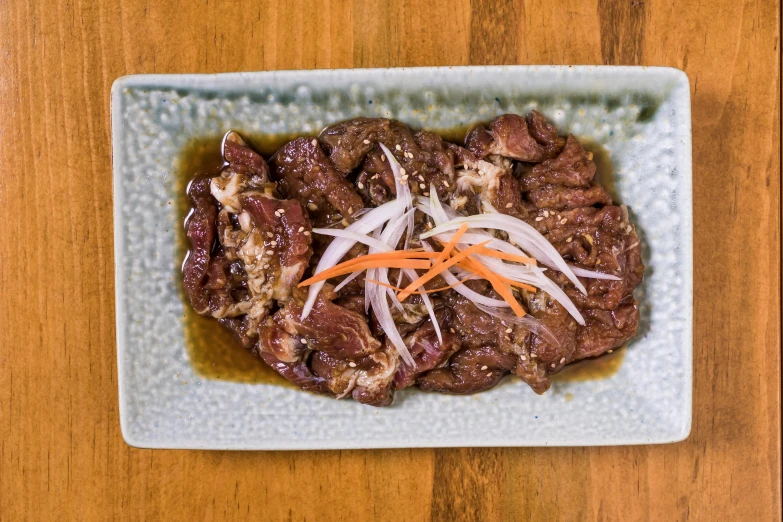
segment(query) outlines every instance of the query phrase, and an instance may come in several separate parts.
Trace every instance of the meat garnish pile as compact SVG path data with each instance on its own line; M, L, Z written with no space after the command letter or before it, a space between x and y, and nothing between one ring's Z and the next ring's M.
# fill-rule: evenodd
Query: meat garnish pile
M191 248L183 268L185 291L197 313L214 317L267 364L301 389L378 406L391 405L395 390L413 386L429 391L467 395L494 387L505 375L513 372L540 394L551 386L550 376L574 361L603 354L628 342L638 330L639 310L633 293L643 276L639 239L624 207L613 205L610 195L593 179L597 170L591 156L572 134L564 138L535 110L525 118L509 113L470 130L463 148L427 131L415 132L400 122L384 119L357 118L327 127L318 138L301 138L288 142L266 162L235 133L226 135L223 148L225 165L218 175L196 177L187 189L193 209L185 227ZM313 234L312 227L346 227L367 207L376 207L396 197L394 173L379 144L389 148L403 169L412 194L428 196L433 186L443 203L466 215L482 213L484 205L523 220L538 230L572 266L618 276L618 280L580 278L588 293L583 295L559 270L544 273L563 289L585 319L583 326L544 291L519 290L518 295L534 326L506 320L501 314L487 314L453 289L430 294L442 337L441 341L419 295L411 296L393 318L416 365L405 364L374 318L366 316L362 275L336 292L329 283L321 291L310 314L301 319L307 291L296 286L312 268L332 238ZM469 288L494 299L499 297L485 280L466 281ZM365 255L367 247L355 246L346 257ZM426 231L427 217L416 214L416 226ZM427 285L431 289L445 286L439 276Z

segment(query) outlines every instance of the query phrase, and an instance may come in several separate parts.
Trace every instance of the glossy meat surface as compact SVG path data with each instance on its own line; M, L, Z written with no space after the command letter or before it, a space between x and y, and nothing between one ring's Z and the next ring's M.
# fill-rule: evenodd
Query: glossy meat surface
M378 406L391 405L395 391L414 386L432 392L467 394L490 389L512 372L540 394L551 386L551 376L573 361L597 356L624 345L635 336L639 326L639 306L633 295L644 274L639 238L624 206L614 205L608 192L596 182L596 166L591 155L572 134L564 137L539 113L534 111L524 117L508 113L470 130L463 145L447 142L432 132L413 130L397 121L380 118L355 118L326 127L317 138L299 138L286 143L267 162L235 133L227 134L223 149L225 165L217 175L195 177L187 192L193 209L185 227L190 249L182 270L185 293L198 314L210 315L233 332L239 343L296 385L308 391ZM396 198L395 180L381 144L385 145L399 163L411 193L429 196L433 186L443 202L464 215L495 211L524 220L542 234L572 266L618 276L618 280L579 278L587 291L584 295L560 272L548 269L545 274L565 292L586 320L582 326L545 291L516 290L527 314L522 320L505 312L488 312L451 289L430 294L440 332L434 325L420 296L413 296L391 314L413 360L412 366L403 361L373 315L366 315L363 275L337 292L327 283L307 318L301 319L307 289L296 288L332 239L320 235L313 244L312 226L346 227L364 210ZM501 299L485 280L468 281L465 286L492 299ZM345 258L366 254L366 246L353 247ZM426 288L441 288L445 282L438 276ZM416 217L419 229L427 225L426 217ZM397 270L390 270L390 279L397 279Z

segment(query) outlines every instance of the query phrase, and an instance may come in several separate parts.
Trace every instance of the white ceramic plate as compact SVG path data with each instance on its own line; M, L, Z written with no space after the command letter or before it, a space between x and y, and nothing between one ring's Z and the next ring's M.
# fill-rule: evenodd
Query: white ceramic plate
M121 433L130 445L155 448L296 449L471 446L615 445L675 442L690 433L692 382L692 230L690 94L687 76L677 69L622 67L534 67L520 66L266 72L213 75L150 75L123 77L113 84L111 105L113 142L116 306ZM202 378L192 370L184 342L176 235L182 233L174 202L182 196L175 192L174 174L181 149L194 137L211 136L233 129L253 133L317 132L328 124L356 116L381 116L399 119L417 128L452 129L508 112L523 114L534 108L544 113L560 130L600 144L608 151L615 169L617 193L630 208L644 244L645 281L637 291L642 304L640 336L631 343L619 372L597 381L557 383L542 397L514 379L489 392L466 397L429 394L414 390L398 392L393 408L380 409L313 395L287 387L233 383Z

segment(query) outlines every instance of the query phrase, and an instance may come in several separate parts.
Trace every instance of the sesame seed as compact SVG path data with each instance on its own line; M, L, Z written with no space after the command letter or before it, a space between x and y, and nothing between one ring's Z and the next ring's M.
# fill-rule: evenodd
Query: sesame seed
M301 339L301 343L307 345L305 344L309 344L308 343L307 339L303 338Z
M349 215L353 214L353 208L351 207L348 208L348 213Z
M555 362L554 364L553 362L551 365L552 368L555 368L556 366Z
M283 209L279 209L279 211L281 215L284 214L285 214L285 210Z
M405 176L406 176L406 170L404 168L400 168L400 175Z
M312 210L313 211L318 210L318 206L316 204L312 203L308 203L308 209Z
M386 161L387 159L385 154L382 154L381 157L382 161Z
M266 263L261 267L264 269L269 269L270 267L271 266L267 263Z
M600 265L601 263L601 259L597 259L596 261L596 265Z
M565 218L564 218L560 220L560 224L564 225L565 224L567 223L567 219Z
M361 191L364 187L363 183L359 182L358 181L357 186Z
M561 220L561 216L559 215L557 215L557 219L558 221Z
M492 375L492 372L489 372L487 375L487 377L492 377L493 373Z
M606 353L613 353L613 350L611 349Z
M298 230L299 234L300 233L304 231L304 227L302 226L300 226Z
M574 237L570 236L566 239L567 242L571 242L573 238Z
M562 357L560 361L561 365L563 363L565 363L566 359L564 357L563 358Z
M510 337L508 336L504 336L504 339L507 341L511 341Z
M274 240L270 242L270 245L273 247L277 246L278 242Z
M544 210L543 213L544 217L549 217L549 214L548 210Z
M626 233L630 233L632 229L632 226L630 225L629 224L626 228Z
M449 188L450 186L448 181L447 182L445 179L443 183L446 188Z
M481 367L481 370L484 371L488 369L488 367L489 366L485 365Z
M426 187L427 186L423 183L420 183L419 185L420 189L425 189Z
M317 145L317 140L315 139L314 138L311 142L312 145L315 146Z
M535 221L539 222L543 220L544 218L540 216L535 218Z
M274 236L274 234L272 232L268 232L266 233L269 238L273 238Z
M508 328L504 331L507 333L512 333L513 331L513 329L512 328Z
M537 358L537 354L533 353L532 355L531 353L531 359Z
M428 192L424 192L424 196L428 196L431 194Z
M281 217L280 211L278 210L277 209L274 213L276 217Z
M510 202L506 204L505 207L506 208L508 209L512 207L514 205Z
M588 242L589 243L592 245L594 244L594 241L591 235L589 234L584 234L584 236Z
M267 250L266 253L268 255L273 255L274 253L274 251L272 250Z
M526 356L523 355L519 358L523 361L526 361L527 360Z
M355 362L352 361L348 363L349 367L354 368L357 366Z
M370 144L370 141L366 139L362 141L364 142L362 143L366 144Z
M449 329L450 333L455 333L455 332L454 328L451 328Z
M408 177L401 179L400 182L402 184L407 184L407 180L406 178Z
M341 224L346 227L348 227L350 223L349 223L347 219L342 219Z
M379 174L375 174L371 179L377 179L379 178Z
M304 234L306 236L310 236L311 234L311 232L309 231L305 231Z
M399 151L401 150L401 147L398 143L395 147L396 150Z

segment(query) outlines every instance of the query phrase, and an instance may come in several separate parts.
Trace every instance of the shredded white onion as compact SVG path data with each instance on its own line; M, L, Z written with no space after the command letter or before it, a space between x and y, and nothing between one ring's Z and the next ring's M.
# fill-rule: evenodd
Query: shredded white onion
M482 227L504 230L512 236L508 229L512 228L515 230L529 228L538 236L525 232L526 238L530 237L530 241L515 240L515 242L530 252L536 258L543 259L542 250L551 249L559 262L554 268L560 268L560 263L568 269L564 260L546 239L526 223L513 217L501 214L466 216L457 215L453 209L448 221L443 221L447 211L450 207L442 205L439 200L434 200L431 195L429 201L422 198L417 198L417 207L432 217L438 226L421 236L422 238L433 237L448 241L453 237L453 231L461 227L464 222ZM533 285L545 291L563 306L579 324L585 325L584 317L563 290L544 274L544 269L531 265L510 264L498 259L485 256L474 256L483 264L495 273L513 280ZM529 254L505 241L499 240L480 228L469 228L460 240L460 244L472 245L489 240L488 247L516 255L529 256ZM575 276L571 279L576 281L582 292L587 292ZM497 223L492 219L501 216ZM513 222L523 223L523 228ZM492 209L491 204L484 205ZM543 242L545 247L539 246ZM490 226L486 225L488 219Z
M573 272L576 276L596 279L611 280L621 280L621 278L617 276L610 274L589 270L574 266L569 264L569 266Z
M397 200L393 200L370 211L345 229L364 234L370 233L398 215L404 210L404 202ZM357 241L344 238L338 238L331 242L320 259L313 273L315 275L337 264ZM324 282L319 282L310 286L307 299L303 308L302 319L306 318L311 311L318 294L323 287Z
M413 201L409 185L407 181L407 174L402 174L402 167L391 152L389 148L380 142L379 144L389 162L395 181L395 187L397 195L397 199L401 199L404 201L407 220L407 226L405 229L405 237L403 249L408 250L415 226ZM429 296L422 294L422 299L434 326L438 338L442 343L442 335ZM400 287L404 273L413 281L418 277L414 270L399 270L396 286ZM402 309L401 304L394 293L391 289L387 289L388 294L395 305ZM389 285L388 279L381 281ZM396 241L389 246L396 247Z
M364 271L362 270L354 272L350 274L338 284L334 288L334 292L338 292L348 284L360 275Z
M380 240L386 245L387 251L391 251L395 250L398 243L407 226L408 217L415 211L411 209L394 221L388 224L381 235ZM385 287L382 291L388 295L393 304L399 311L403 312L404 310L402 305L395 293L391 288ZM388 276L388 268L380 268L375 270L378 275L378 281L390 286ZM371 246L370 253L375 253L377 250Z
M509 304L503 300L499 300L487 297L472 290L462 283L448 270L443 270L439 275L450 285L455 285L452 289L454 290L475 303L480 303L487 306L503 308L504 307L509 307ZM423 248L428 251L434 251L427 242L422 242Z
M519 245L539 261L564 273L582 293L586 295L586 290L554 247L537 231L533 227L521 220L504 214L492 213L467 216L455 218L434 228L421 236L424 239L447 231L459 229L463 223L483 228L501 230L507 233L510 239Z
M466 232L460 239L460 244L471 245L482 243L489 241L486 246L492 249L511 254L526 257L532 257L527 253L505 241L496 238L485 232ZM434 237L447 243L453 237L454 233L443 233ZM472 231L477 229L468 229Z
M386 296L390 296L392 303L402 311L402 306L395 294L388 289L367 282L365 294L370 293L370 305L387 337L395 347L405 363L411 366L415 366L415 362L409 352L395 324ZM407 214L402 214L386 225L378 240L385 245L380 249L370 246L370 253L374 253L379 250L384 251L394 250L405 228L407 220ZM388 284L388 268L377 268L368 270L374 276L369 278Z
M394 176L397 195L398 199L404 199L406 211L413 208L413 202L410 187L407 181L407 173L403 175L401 166L389 149L383 143L378 143L384 152L392 170ZM408 248L414 229L414 216L412 212L408 218L408 226L404 246L404 250Z

